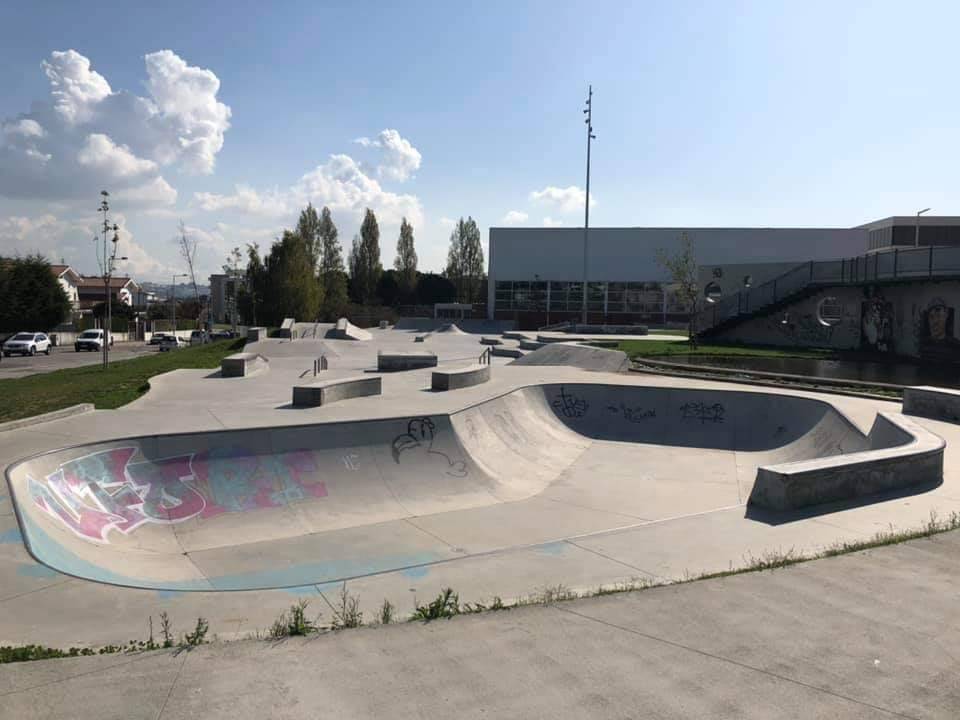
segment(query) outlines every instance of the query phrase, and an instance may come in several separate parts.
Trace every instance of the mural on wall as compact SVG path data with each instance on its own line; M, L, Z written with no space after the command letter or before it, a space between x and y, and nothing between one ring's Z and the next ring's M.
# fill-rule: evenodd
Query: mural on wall
M919 353L921 357L929 359L960 359L960 342L955 336L954 320L955 308L948 306L943 298L938 296L931 299L925 308L920 312L919 321Z
M42 481L27 477L31 500L45 513L84 539L106 543L111 530L127 535L145 523L173 524L195 517L208 518L222 514L282 506L308 498L327 497L326 485L315 477L317 468L311 451L301 450L271 455L253 455L241 449L225 449L148 461L130 462L138 451L134 446L99 452L64 463Z
M892 303L885 299L881 293L875 291L873 295L863 300L861 306L861 341L860 346L862 350L886 353L894 351L893 337L894 333L894 316Z

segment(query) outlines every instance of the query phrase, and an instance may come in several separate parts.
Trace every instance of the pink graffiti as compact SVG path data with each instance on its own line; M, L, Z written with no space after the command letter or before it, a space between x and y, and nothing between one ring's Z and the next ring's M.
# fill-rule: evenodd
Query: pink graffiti
M130 462L138 449L127 446L97 453L65 463L40 482L28 476L28 487L33 502L43 511L83 538L106 543L111 530L127 535L145 523L173 524L196 517L209 518L223 513L238 512L282 506L309 498L322 498L327 496L326 485L316 477L317 467L311 452L302 450L272 455L253 455L237 450L225 450L146 461Z

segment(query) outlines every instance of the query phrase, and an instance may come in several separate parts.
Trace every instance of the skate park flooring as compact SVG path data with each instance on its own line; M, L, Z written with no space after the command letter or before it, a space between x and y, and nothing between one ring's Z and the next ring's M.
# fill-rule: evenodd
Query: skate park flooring
M313 583L275 589L212 591L131 588L61 574L32 558L24 546L8 489L0 493L0 644L40 643L60 647L99 645L145 638L148 618L165 610L182 630L202 615L220 639L236 639L266 628L297 598L312 599L319 608L345 583L369 617L386 597L404 615L449 585L470 602L523 597L557 585L584 590L631 580L666 582L739 567L769 552L813 552L835 543L870 539L878 530L918 528L935 513L942 518L960 510L960 462L954 448L960 429L946 422L915 420L947 441L943 483L937 488L872 502L843 504L771 519L747 516L742 490L707 491L708 487L650 487L643 490L658 509L654 520L642 513L643 495L632 497L608 483L583 503L569 497L479 507L402 520L402 532L424 548L422 562L403 558L358 573L355 567ZM572 367L509 366L509 359L494 358L491 382L447 393L430 393L430 370L383 374L383 395L355 399L320 408L291 409L291 386L312 378L312 360L326 354L331 365L324 378L352 376L375 369L377 350L435 350L442 366L473 363L483 350L478 336L436 333L415 344L413 332L375 330L371 342L328 340L263 341L245 348L269 357L269 370L247 378L223 378L209 370L182 370L152 379L150 392L124 409L101 411L0 434L0 457L4 465L36 453L117 438L453 413L524 387L546 383L597 383L660 387L744 390L736 384L647 375L595 373ZM878 411L899 411L899 403L766 388L762 391L826 400L866 434ZM657 460L687 468L692 479L712 462L709 453L674 448ZM387 557L398 539L355 529L357 543L373 543Z

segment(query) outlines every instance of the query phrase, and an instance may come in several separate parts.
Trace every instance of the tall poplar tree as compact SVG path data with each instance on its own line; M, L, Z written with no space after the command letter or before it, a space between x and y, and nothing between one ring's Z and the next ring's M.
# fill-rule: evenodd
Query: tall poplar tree
M396 249L397 254L394 263L394 267L397 272L401 298L401 302L409 302L415 291L417 280L417 270L418 258L414 246L413 226L403 217Z
M458 302L473 303L479 301L480 290L485 277L484 258L479 229L475 221L470 216L465 220L461 217L451 233L447 264L445 275L456 286Z
M318 277L323 291L323 299L322 314L326 320L335 320L344 313L347 302L347 283L341 246L338 239L338 230L332 219L330 210L325 205L320 214L318 233L320 240L319 269Z

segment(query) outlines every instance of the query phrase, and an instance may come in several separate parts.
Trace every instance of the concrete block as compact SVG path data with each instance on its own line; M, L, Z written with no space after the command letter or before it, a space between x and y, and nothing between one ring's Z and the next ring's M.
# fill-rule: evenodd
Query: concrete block
M929 386L907 387L903 393L902 413L912 415L956 423L960 422L960 391L952 389Z
M541 342L527 339L521 339L519 342L519 348L523 350L536 350L544 347L546 343Z
M258 342L267 338L267 328L258 326L248 328L247 333L247 342L251 343Z
M493 346L491 349L493 355L500 357L521 358L527 353L517 348L512 348L500 346Z
M500 338L486 336L482 336L479 343L486 345L501 345L502 343Z
M337 339L367 341L372 339L371 333L350 323L347 318L340 318L331 332L332 337Z
M869 437L871 449L844 455L837 455L759 468L754 486L749 499L750 504L774 510L791 510L835 501L855 499L887 491L902 489L917 485L934 485L942 481L944 440L901 415L893 413L878 413Z
M296 335L294 328L295 318L285 318L282 323L280 329L278 330L277 337L287 339L295 339Z
M292 402L294 407L316 407L325 405L341 400L357 397L380 395L382 388L382 377L374 375L362 376L325 381L301 386L293 386Z
M243 377L251 375L256 372L265 370L269 367L267 358L257 353L237 353L221 359L221 377Z
M437 364L437 354L427 351L408 351L406 352L398 352L382 353L378 354L378 371L399 371L430 367L435 367Z
M477 385L490 381L490 364L473 364L468 366L459 368L439 370L432 373L431 388L436 391L445 391Z

